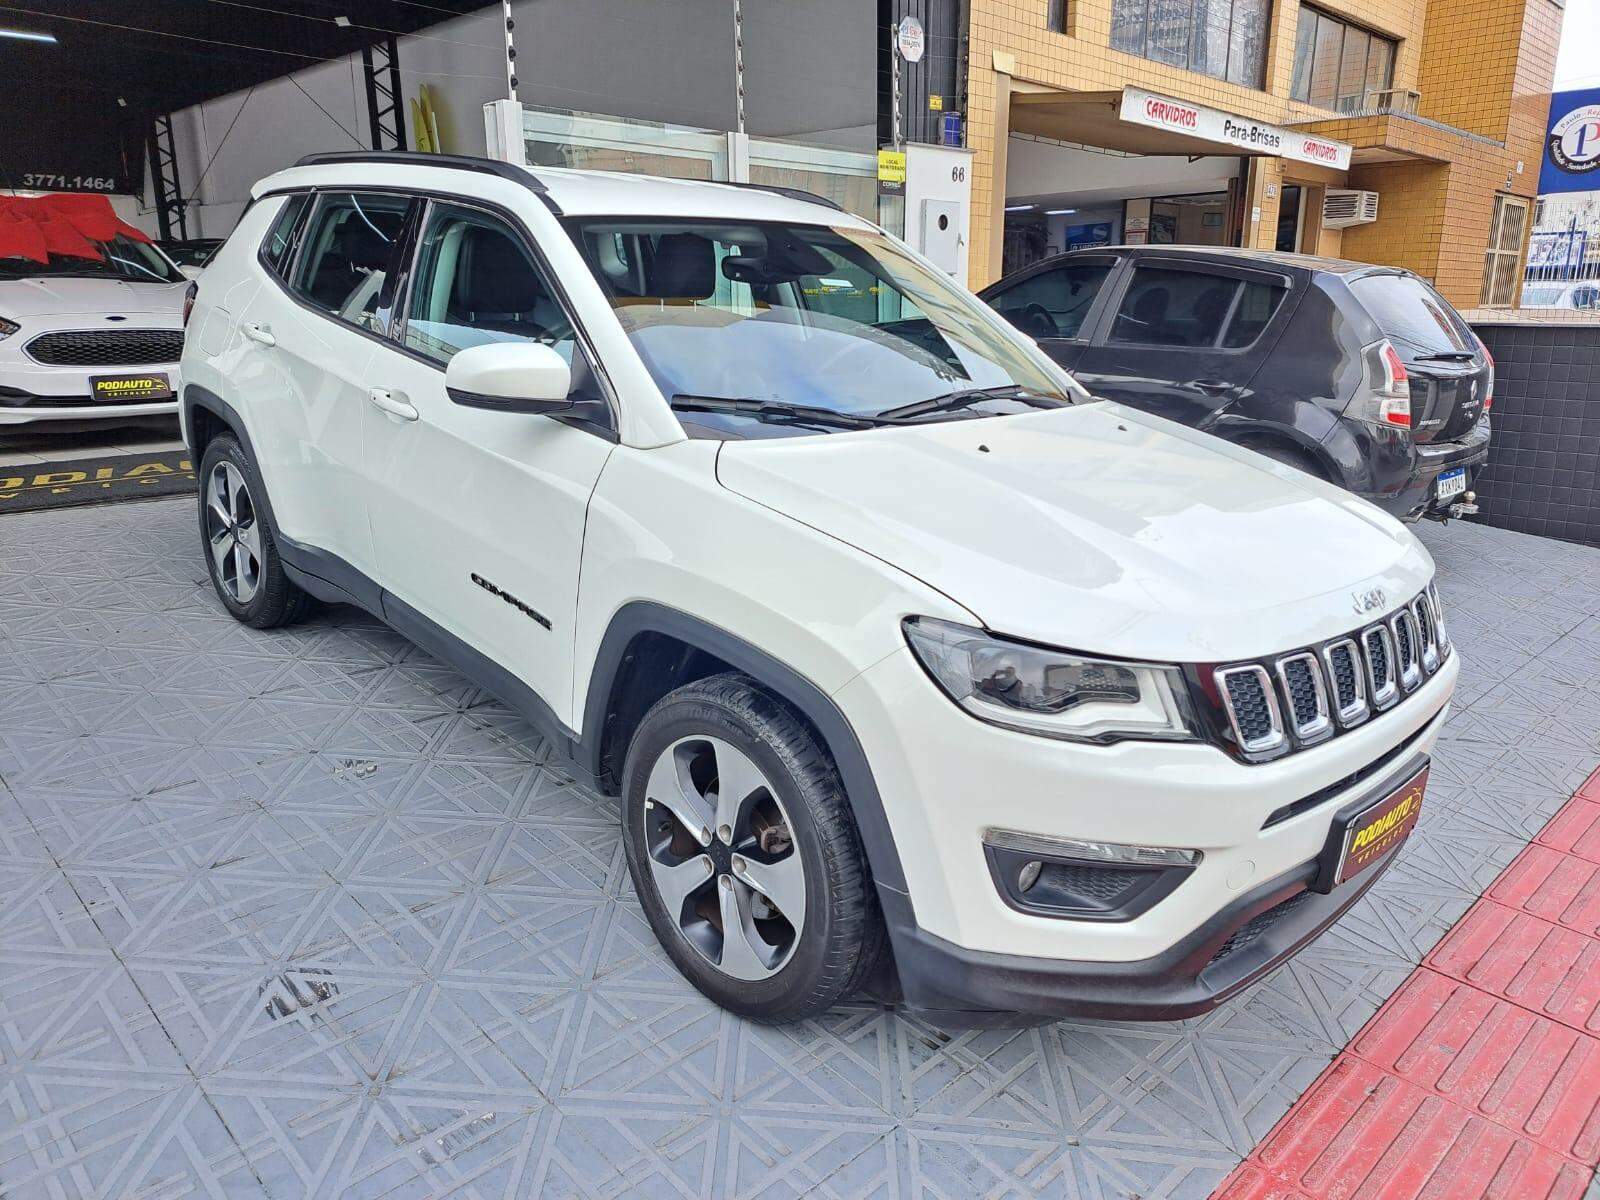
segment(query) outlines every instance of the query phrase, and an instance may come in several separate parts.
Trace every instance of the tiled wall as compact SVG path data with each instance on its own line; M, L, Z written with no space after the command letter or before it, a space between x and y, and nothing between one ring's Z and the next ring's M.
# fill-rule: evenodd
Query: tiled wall
M1503 528L1600 546L1600 325L1548 324L1479 324L1476 329L1496 358L1496 381L1492 413L1493 431L1489 464L1474 483L1482 510L1478 520Z

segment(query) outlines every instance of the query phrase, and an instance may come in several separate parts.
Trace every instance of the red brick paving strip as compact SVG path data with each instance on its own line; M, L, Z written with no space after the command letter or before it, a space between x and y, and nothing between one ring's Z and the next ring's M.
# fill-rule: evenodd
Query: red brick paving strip
M1600 772L1596 772L1493 884L1214 1195L1216 1200L1532 1200L1582 1198L1600 1162Z

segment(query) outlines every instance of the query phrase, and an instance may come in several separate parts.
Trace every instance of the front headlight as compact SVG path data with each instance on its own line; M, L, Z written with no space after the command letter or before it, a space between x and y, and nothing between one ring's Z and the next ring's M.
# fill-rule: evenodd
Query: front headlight
M1189 705L1181 671L1177 667L1102 659L1000 639L982 630L929 618L909 618L902 624L913 653L943 691L975 717L994 724L1029 733L1070 740L1103 743L1127 739L1198 740L1198 724Z
M4 340L17 332L20 328L19 324L0 315L0 340Z

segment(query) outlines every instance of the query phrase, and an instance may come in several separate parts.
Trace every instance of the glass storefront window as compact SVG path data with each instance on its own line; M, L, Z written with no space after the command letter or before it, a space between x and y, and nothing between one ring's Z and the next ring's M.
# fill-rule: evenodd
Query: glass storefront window
M1307 6L1300 7L1291 90L1293 98L1340 112L1360 112L1375 103L1375 94L1392 88L1396 45L1394 41Z
M1270 21L1270 0L1112 0L1111 48L1255 88L1263 87L1266 44Z

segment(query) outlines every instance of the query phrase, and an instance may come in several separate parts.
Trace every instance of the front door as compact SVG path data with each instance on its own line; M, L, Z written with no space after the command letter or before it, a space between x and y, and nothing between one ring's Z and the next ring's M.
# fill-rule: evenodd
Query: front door
M1077 255L1006 278L983 292L980 297L1017 328L1034 339L1051 358L1069 370L1075 368L1087 343L1085 339L1094 323L1089 319L1096 310L1096 303L1118 261L1114 255Z
M525 233L501 216L469 205L435 201L423 218L397 349L381 349L368 369L365 429L371 527L386 592L530 685L562 720L570 717L571 663L579 565L587 504L613 444L594 423L460 406L448 399L444 367L458 350L492 341L529 340L547 343L570 360L578 410L609 424L609 411L570 318L532 251Z
M1077 377L1091 392L1187 425L1205 427L1216 413L1246 397L1250 383L1282 325L1279 317L1289 286L1285 277L1154 255L1136 260L1113 309L1100 323L1104 328L1078 362Z

